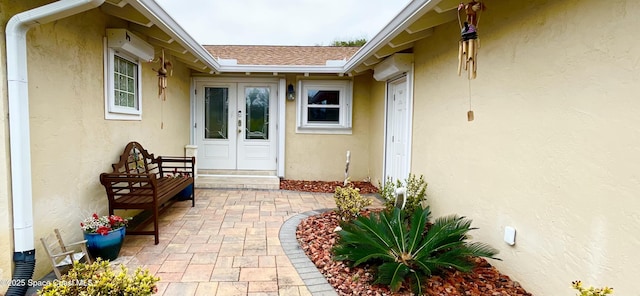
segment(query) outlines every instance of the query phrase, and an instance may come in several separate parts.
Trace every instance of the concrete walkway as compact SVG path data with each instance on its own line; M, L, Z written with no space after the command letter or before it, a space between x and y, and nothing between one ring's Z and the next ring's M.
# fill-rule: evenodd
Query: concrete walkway
M161 215L160 244L154 245L153 236L126 236L123 248L117 261L124 263L131 270L142 266L161 278L158 295L336 295L333 290L313 267L305 256L300 256L300 250L295 239L295 229L301 219L320 209L335 208L332 194L321 194L289 191L196 189L196 207L190 207L190 201L176 203Z

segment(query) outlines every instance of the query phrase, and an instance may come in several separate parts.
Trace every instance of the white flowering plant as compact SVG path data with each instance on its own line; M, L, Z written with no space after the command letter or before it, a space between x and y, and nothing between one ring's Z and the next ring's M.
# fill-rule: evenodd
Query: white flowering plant
M127 226L128 220L116 215L104 216L99 216L94 212L90 217L86 218L83 222L80 223L82 230L87 233L98 233L104 235L108 234L110 231L122 228Z

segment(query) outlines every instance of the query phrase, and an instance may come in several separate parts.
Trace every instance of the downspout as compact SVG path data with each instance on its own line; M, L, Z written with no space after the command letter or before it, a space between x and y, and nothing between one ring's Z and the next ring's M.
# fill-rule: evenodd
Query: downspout
M6 48L9 118L9 129L11 172L14 251L13 259L15 264L12 283L27 283L32 276L35 265L35 253L33 223L32 190L29 115L29 108L26 36L29 29L37 25L43 24L71 16L100 6L106 0L61 0L14 15L8 22L6 28ZM11 285L6 296L25 295L29 285Z

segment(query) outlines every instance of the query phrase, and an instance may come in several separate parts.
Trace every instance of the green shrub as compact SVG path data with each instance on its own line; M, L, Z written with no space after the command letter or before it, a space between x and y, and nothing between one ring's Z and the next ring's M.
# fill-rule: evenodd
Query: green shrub
M157 293L156 283L161 279L150 274L148 270L138 267L131 276L125 266L121 265L119 273L114 272L109 262L99 259L90 264L75 262L72 269L65 275L63 275L61 280L48 283L42 290L38 291L38 295L51 296L74 296L78 295L89 296L106 295L129 296L145 296Z
M578 291L579 292L578 296L600 296L613 294L613 288L608 287L606 286L602 288L595 288L593 287L585 288L582 286L582 282L578 280L579 281L576 281L572 282L572 287Z
M391 212L372 213L369 217L359 217L350 223L341 223L340 238L333 249L334 260L344 260L349 261L355 266L365 263L379 264L375 283L389 285L392 291L398 291L404 281L409 281L414 293L422 295L422 281L424 277L428 277L442 268L454 268L467 273L474 267L474 263L468 259L472 256L493 258L499 252L488 245L481 243L467 243L467 232L471 230L471 221L462 217L450 216L436 219L432 226L425 232L430 213L429 207L420 207L407 222L401 210L396 208Z
M406 201L403 210L409 218L415 210L422 207L422 202L426 200L426 193L427 183L422 175L418 178L414 174L410 174L408 178L403 182L398 180L394 183L389 179L381 186L380 193L384 201L384 206L387 211L392 211L395 206L396 208L396 189L405 187L406 191L405 193Z
M343 221L349 221L357 217L362 210L367 206L371 205L372 201L370 199L362 197L359 192L360 189L354 188L352 184L349 184L345 187L336 187L334 195L334 199L337 207L337 213Z
M384 184L378 183L379 187L379 193L383 200L383 205L385 206L385 210L389 211L389 212L394 210L396 202L396 188L402 187L402 182L398 179L395 184L389 177Z

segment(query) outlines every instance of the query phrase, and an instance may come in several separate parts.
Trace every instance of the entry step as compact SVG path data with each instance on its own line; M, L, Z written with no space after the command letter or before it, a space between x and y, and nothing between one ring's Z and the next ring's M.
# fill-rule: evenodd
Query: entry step
M199 176L208 175L214 175L212 176L220 175L224 176L229 175L234 175L257 176L276 176L276 171L264 170L207 170L201 169L197 171Z
M223 175L199 174L195 182L195 188L210 188L233 189L264 189L275 190L279 189L280 181L279 177L266 175Z

